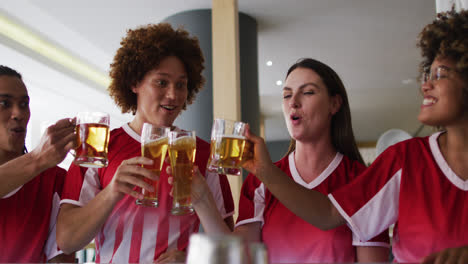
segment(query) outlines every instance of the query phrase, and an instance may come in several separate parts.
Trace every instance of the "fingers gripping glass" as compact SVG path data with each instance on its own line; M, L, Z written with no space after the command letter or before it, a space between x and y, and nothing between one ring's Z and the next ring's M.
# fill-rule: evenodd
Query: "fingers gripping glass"
M141 134L141 156L154 160L152 165L144 165L145 168L151 170L156 173L159 178L161 170L162 170L168 147L168 133L171 129L167 127L158 127L148 123L144 123ZM159 180L152 180L144 177L145 182L153 186L154 190L153 192L147 191L146 189L142 189L143 199L137 199L135 204L151 207L158 207L158 198Z
M246 134L246 123L222 119L215 119L212 128L211 139L210 156L207 167L209 171L221 174L240 175L241 173L241 165L245 158L244 150L246 143L245 132Z
M75 157L73 162L78 165L84 167L92 167L96 168L105 167L109 164L107 159L109 138L109 125L110 121L109 114L97 112L81 112L77 114L76 129L77 141L78 145L74 152Z

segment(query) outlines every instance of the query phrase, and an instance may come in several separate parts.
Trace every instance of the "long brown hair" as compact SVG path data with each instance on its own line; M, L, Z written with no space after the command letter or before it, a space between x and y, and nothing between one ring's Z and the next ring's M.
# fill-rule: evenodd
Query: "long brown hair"
M356 144L352 126L350 109L347 94L344 85L336 72L328 66L321 62L310 58L304 58L299 60L289 68L286 77L287 78L292 71L298 68L303 68L312 70L320 76L327 88L329 96L339 95L342 99L341 107L338 112L333 115L331 122L331 134L332 144L336 150L352 160L355 160L363 164L364 162ZM288 155L295 150L296 144L295 140L291 139L288 151L286 155Z

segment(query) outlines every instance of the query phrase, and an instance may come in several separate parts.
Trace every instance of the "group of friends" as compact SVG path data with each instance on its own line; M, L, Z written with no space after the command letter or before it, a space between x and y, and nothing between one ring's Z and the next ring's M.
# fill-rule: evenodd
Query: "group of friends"
M0 67L0 262L75 262L74 253L95 240L97 262L151 263L185 262L190 234L198 232L201 223L206 234L232 234L240 236L249 242L264 242L268 250L271 263L387 262L391 250L396 262L453 263L468 263L468 10L443 12L419 34L418 43L423 59L420 66L422 103L418 118L421 123L438 128L438 132L426 137L410 139L388 147L369 167L365 166L356 144L351 123L351 113L346 90L338 74L326 64L311 58L300 59L288 69L282 91L284 116L291 139L289 150L281 160L272 162L263 139L249 131L246 136L252 157L243 163L243 168L250 172L242 186L237 223L233 221L234 203L226 176L207 171L206 165L210 152L210 144L197 137L196 161L193 169L192 198L195 214L182 216L171 215L171 169L166 163L159 177L159 207L152 208L135 205L135 199L142 199L141 189L154 190L144 179L158 179L157 174L140 166L152 164L152 160L141 156L141 131L144 123L180 129L173 125L176 118L193 101L204 84L203 70L204 58L197 39L182 29L176 29L165 23L147 25L128 31L110 66L111 83L107 90L123 113L132 113L134 117L130 122L111 131L108 152L108 166L103 168L85 168L72 164L67 172L57 166L76 145L75 118L62 119L47 128L37 147L30 151L25 148L26 129L30 116L28 91L19 72L7 66ZM393 223L395 227L391 246L387 230Z

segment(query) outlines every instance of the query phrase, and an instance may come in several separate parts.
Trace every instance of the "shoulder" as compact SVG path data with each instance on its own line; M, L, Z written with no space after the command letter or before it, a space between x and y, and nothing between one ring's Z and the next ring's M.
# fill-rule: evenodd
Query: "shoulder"
M348 156L343 155L342 161L341 162L339 166L342 166L346 171L351 172L358 174L365 170L367 167L359 161L350 159Z
M206 141L198 137L196 137L197 150L198 148L203 149L209 149L210 145L211 144Z
M140 137L135 132L131 131L129 127L127 125L127 128L121 127L114 129L110 132L109 148L109 152L112 152L115 148L119 148L123 145L129 146L133 144L140 146L139 139L136 137Z
M110 138L111 140L117 138L127 135L127 134L122 127L118 127L120 128L116 128L112 130L111 130L110 134Z
M290 167L289 161L289 157L294 154L285 155L285 156L279 160L275 162L274 161L274 165L281 169L281 170L286 171L284 170L289 170L289 165Z
M388 147L381 155L385 156L390 155L401 155L405 153L413 153L421 151L423 149L429 148L431 138L437 138L438 134L438 133L433 135L425 137L417 137L405 140L397 143Z

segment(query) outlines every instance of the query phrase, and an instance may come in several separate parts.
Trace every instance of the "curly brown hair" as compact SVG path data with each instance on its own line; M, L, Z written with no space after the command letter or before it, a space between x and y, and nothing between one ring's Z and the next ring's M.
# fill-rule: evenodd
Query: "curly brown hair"
M438 14L436 19L430 24L425 27L419 35L419 40L417 46L421 48L423 59L420 65L420 71L422 72L429 67L437 56L450 59L455 62L456 71L459 72L465 83L468 83L468 10L463 10L459 12L456 12L452 9L451 11Z
M122 113L127 113L131 112L135 115L137 108L137 95L131 91L132 87L142 81L146 73L158 66L161 61L168 56L175 56L183 62L188 76L188 93L184 109L187 105L192 103L196 95L202 87L205 81L204 77L201 74L204 68L204 58L197 38L189 36L188 32L180 28L174 30L170 24L167 23L151 24L127 31L127 35L121 41L121 46L118 50L110 67L110 71L111 83L108 89L110 95L121 109Z

